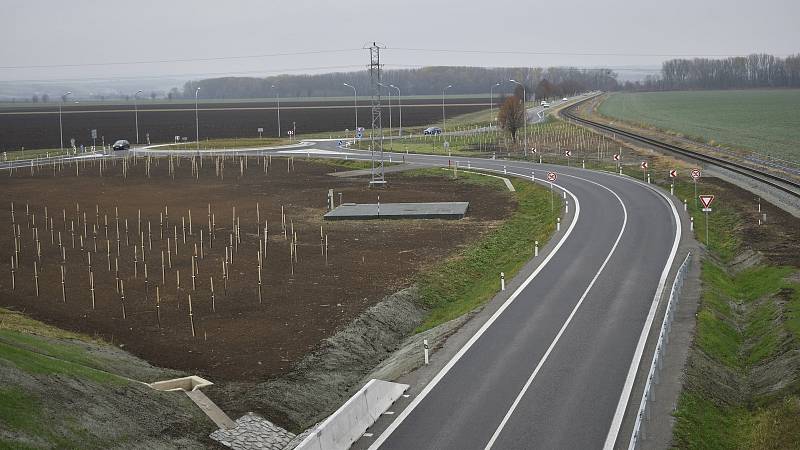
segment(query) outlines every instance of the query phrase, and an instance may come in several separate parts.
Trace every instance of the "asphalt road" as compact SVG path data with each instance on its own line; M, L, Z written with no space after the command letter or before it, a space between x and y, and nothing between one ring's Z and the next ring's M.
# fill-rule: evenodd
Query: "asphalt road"
M631 366L638 367L637 348L656 296L673 261L679 236L676 212L665 196L631 178L573 168L506 161L470 159L471 167L502 171L529 177L532 169L541 181L551 169L558 174L557 185L567 191L571 206L580 208L563 244L493 320L449 363L404 411L395 411L397 418L375 441L371 448L394 449L456 449L603 448L607 443L613 446L629 391L632 381ZM395 162L404 156L406 162L446 165L449 158L394 154ZM337 151L331 143L318 143L315 148ZM460 158L462 168L467 159Z
M643 330L654 312L653 305L675 256L680 230L675 208L663 195L631 178L573 168L520 162L470 158L471 168L497 171L529 178L533 170L538 181L544 179L548 171L557 172L556 192L566 192L574 218L561 235L555 249L523 284L404 410L396 412L396 418L380 436L375 436L371 448L396 449L558 449L593 449L613 446L641 353ZM350 158L367 158L368 152L338 148L335 141L314 141L309 147L296 150L301 155L316 148L315 157L335 156L346 151ZM448 157L392 154L393 161L448 166ZM467 158L458 158L463 167ZM252 152L261 154L279 151Z

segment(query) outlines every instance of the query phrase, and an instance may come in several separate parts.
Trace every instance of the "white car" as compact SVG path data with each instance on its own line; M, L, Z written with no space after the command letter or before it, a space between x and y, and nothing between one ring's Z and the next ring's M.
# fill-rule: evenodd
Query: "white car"
M568 98L564 97L563 99L562 97L562 101L568 101Z

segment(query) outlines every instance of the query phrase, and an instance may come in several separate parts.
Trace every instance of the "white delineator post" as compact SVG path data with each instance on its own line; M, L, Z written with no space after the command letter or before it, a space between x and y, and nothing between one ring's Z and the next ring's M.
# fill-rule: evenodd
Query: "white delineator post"
M501 287L501 291L505 291L505 277L504 272L501 272L500 275Z
M535 240L534 255L536 257L538 257L539 253L539 244L538 239L536 242Z
M428 340L424 338L423 342L424 350L424 361L425 365L429 365L429 347Z
M561 222L560 218L557 218L557 231L560 231L561 223Z

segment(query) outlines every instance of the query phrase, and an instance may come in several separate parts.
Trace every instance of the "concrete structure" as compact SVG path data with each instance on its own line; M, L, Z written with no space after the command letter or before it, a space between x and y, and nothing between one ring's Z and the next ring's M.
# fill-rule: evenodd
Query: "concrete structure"
M323 216L325 220L361 220L384 219L460 219L464 217L470 202L437 202L435 203L386 203L366 204L344 203Z
M408 389L409 385L372 379L335 412L311 432L295 449L299 450L346 450Z

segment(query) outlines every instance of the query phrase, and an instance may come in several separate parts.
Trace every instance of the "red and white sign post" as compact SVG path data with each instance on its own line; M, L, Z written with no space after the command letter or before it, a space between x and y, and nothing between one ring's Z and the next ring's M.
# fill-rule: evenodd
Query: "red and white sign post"
M613 160L617 163L618 173L620 174L622 173L621 166L621 154L614 154L613 156Z
M701 195L698 197L703 207L701 211L705 212L706 222L706 245L708 248L709 242L709 219L708 215L712 210L710 206L716 197L713 195Z
M697 192L697 180L702 177L701 176L701 170L698 168L696 168L691 170L691 176L693 180L694 185L694 189L695 207L697 207L697 201L698 197Z
M671 180L671 187L670 189L671 195L674 195L674 180L677 176L677 170L673 170L675 169L671 170L670 169L669 176Z
M643 171L643 181L646 181L647 171L648 167L648 163L647 161L643 161L640 165Z
M547 179L550 184L551 198L551 211L555 210L554 209L554 199L553 188L553 184L557 179L557 174L554 172L548 172L546 176Z

